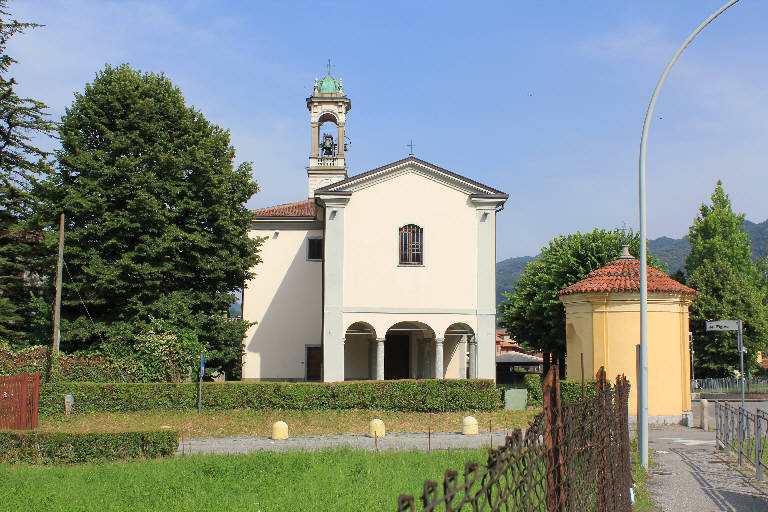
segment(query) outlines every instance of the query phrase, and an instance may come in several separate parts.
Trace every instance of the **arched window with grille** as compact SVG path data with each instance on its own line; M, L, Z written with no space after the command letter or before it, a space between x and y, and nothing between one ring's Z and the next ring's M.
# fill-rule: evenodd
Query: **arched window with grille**
M399 228L399 263L402 265L423 265L423 229L415 224L409 224Z

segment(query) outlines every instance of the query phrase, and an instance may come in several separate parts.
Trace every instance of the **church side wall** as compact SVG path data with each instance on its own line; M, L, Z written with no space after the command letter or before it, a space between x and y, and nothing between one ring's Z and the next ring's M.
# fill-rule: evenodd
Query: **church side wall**
M256 276L246 283L243 304L243 316L244 320L258 323L247 331L244 341L245 353L243 360L243 379L290 380L301 380L305 378L306 346L320 346L322 327L322 262L307 260L308 240L313 237L322 238L323 232L320 223L282 221L278 222L258 222L249 233L250 237L267 237L261 247L262 262L254 269Z

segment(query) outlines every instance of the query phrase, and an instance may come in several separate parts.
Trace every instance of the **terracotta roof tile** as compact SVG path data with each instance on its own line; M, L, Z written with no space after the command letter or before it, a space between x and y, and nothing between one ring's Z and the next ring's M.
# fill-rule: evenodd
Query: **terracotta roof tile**
M302 201L278 205L259 209L253 211L254 216L261 217L314 217L316 208L314 198Z
M609 262L599 269L588 274L585 278L566 288L557 292L557 296L580 293L631 292L640 292L640 263L638 259L631 258L622 258ZM699 292L674 280L661 271L648 266L647 270L648 292L654 292L678 294L697 296Z

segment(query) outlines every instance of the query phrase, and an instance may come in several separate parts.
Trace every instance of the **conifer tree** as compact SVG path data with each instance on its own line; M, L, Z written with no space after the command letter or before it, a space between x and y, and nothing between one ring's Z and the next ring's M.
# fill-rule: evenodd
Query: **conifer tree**
M259 189L251 176L251 163L234 166L235 153L228 131L206 120L202 113L186 105L181 92L162 74L144 73L124 65L104 68L67 109L59 128L62 149L57 152L58 168L38 192L46 198L47 210L43 213L50 227L61 210L66 214L64 259L66 263L62 318L62 346L70 349L91 347L104 339L112 352L129 353L136 336L155 318L182 331L193 332L208 350L208 366L238 375L245 323L224 321L235 292L252 275L250 269L259 262L258 249L260 241L246 236L252 217L244 203ZM95 330L80 301L81 296L96 324Z
M690 228L688 238L692 249L686 260L687 284L702 293L693 303L690 312L690 327L694 337L694 362L697 376L731 376L739 367L736 332L706 332L706 320L742 319L744 331L743 339L747 352L745 356L745 367L755 369L757 351L765 351L768 338L768 316L765 305L766 291L764 278L751 258L750 241L743 228L744 215L734 212L729 198L719 180L711 197L712 205L702 204L699 214Z
M47 153L35 144L33 137L52 133L53 125L46 113L46 105L34 99L20 97L16 92L17 81L10 75L11 66L18 62L6 53L7 44L12 37L39 25L12 19L5 0L0 0L0 336L15 344L23 344L28 341L32 312L30 308L30 295L35 289L28 285L30 272L35 266L33 261L38 244L38 235L28 227L27 222L32 211L33 199L30 193L36 179L47 172Z

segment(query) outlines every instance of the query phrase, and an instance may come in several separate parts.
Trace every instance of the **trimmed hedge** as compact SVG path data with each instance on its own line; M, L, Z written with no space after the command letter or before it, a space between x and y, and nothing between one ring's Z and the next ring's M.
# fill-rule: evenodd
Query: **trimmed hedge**
M171 430L159 431L128 432L112 433L45 433L30 431L0 431L0 462L22 462L36 464L65 464L112 460L119 460L162 457L174 454L178 446L179 432Z
M538 374L530 374L525 376L525 385L528 392L527 406L542 406L543 400L542 377ZM581 380L567 380L560 380L560 390L562 402L577 402L581 400ZM592 379L590 380L585 380L585 397L589 398L595 395L596 387L596 381Z
M493 410L500 407L500 394L492 380L397 380L393 381L364 381L333 383L230 382L224 383L203 383L203 407L211 409L232 409L236 408L313 410L330 409L374 409L435 412L473 410ZM197 409L198 383L116 383L58 382L40 385L39 413L43 415L64 414L63 394L71 394L74 398L73 413L113 412L161 409Z
M116 365L109 360L102 354L94 352L83 352L72 354L60 353L57 359L57 371L53 379L50 374L52 362L49 347L37 346L30 347L16 351L0 346L0 375L12 375L22 373L31 373L40 372L43 383L51 380L66 381L111 382L121 381L121 375Z

